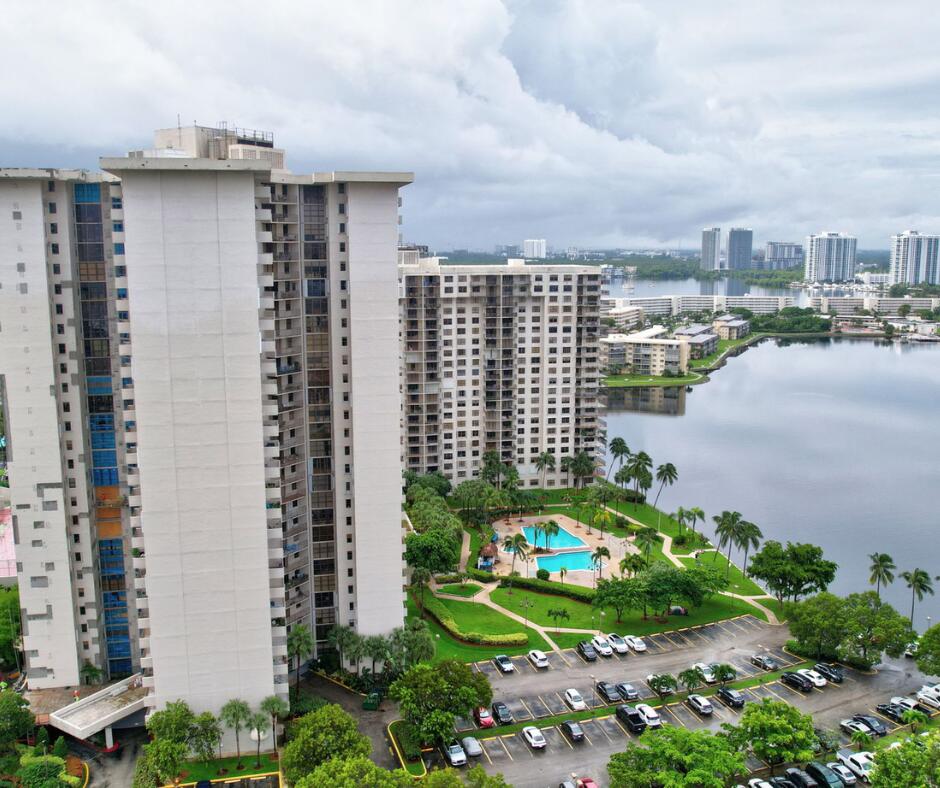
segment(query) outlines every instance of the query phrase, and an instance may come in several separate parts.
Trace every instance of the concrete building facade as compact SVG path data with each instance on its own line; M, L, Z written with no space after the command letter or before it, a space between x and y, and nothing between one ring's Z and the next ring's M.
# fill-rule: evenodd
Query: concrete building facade
M0 382L6 422L28 676L31 688L74 686L86 661L113 678L141 672L150 709L182 697L196 710L215 711L236 695L255 705L268 694L287 695L287 636L293 627L307 624L320 651L333 624L349 625L364 634L386 633L404 620L400 477L399 416L397 257L400 187L412 181L411 173L289 173L270 135L238 129L198 127L157 131L154 149L102 160L103 174L53 170L0 170Z
M731 228L728 235L727 256L727 268L733 270L748 269L752 267L753 243L753 231L748 228Z
M916 231L910 230L891 237L891 252L889 272L889 284L913 285L918 284L940 284L940 235L922 235Z
M546 259L547 255L547 244L545 239L528 239L523 241L523 257L527 259Z
M804 245L805 257L805 280L811 282L838 281L852 281L855 275L857 238L833 231L808 236Z
M710 295L672 295L674 296L628 297L617 299L618 308L633 306L643 309L645 315L677 316L683 314L703 312L722 312L729 309L740 307L746 308L755 313L766 314L774 313L786 307L794 306L794 298L790 296L732 296Z
M719 270L721 267L721 231L720 227L702 229L701 264L701 270Z
M746 319L734 314L725 314L715 319L712 325L720 340L736 340L745 337L750 331L750 322Z
M768 241L765 246L765 250L763 268L770 270L789 269L798 267L803 264L803 246L798 243L790 242Z
M654 326L645 330L628 334L618 334L610 335L600 340L601 350L601 363L605 369L622 368L631 374L655 376L662 376L668 372L675 375L687 374L690 355L690 343L681 339L668 337L668 329L662 326Z
M596 267L568 265L527 265L521 260L511 260L505 265L443 265L438 259L406 256L400 266L402 382L402 450L405 468L420 473L440 471L455 484L477 476L484 452L493 451L517 467L523 486L537 486L541 476L534 462L543 451L555 455L556 469L545 474L546 486L563 486L565 479L560 460L582 451L597 457L604 426L600 412L599 322L600 273Z

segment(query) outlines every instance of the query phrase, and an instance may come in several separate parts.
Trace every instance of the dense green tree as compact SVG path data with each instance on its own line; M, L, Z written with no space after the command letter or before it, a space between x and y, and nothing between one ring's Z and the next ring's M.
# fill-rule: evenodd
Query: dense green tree
M550 549L551 539L558 535L560 532L560 524L554 520L550 520L542 524L542 529L545 539L545 545L546 549Z
M645 557L647 566L650 566L650 557L652 548L663 541L662 536L654 528L646 527L637 532L634 538L634 544L641 552Z
M699 667L692 667L682 671L677 674L677 680L689 693L705 684L705 679L704 672Z
M17 740L28 735L32 731L34 724L34 716L30 710L28 701L16 692L9 690L0 691L0 753L7 753L12 751Z
M781 603L786 600L794 601L811 593L825 591L834 578L837 567L835 563L824 559L822 549L812 544L788 542L785 549L779 542L772 540L764 543L763 547L751 558L750 576L762 581Z
M222 707L220 711L220 718L223 724L232 729L235 734L237 758L237 768L242 769L240 746L240 734L242 727L246 725L251 715L251 711L248 703L243 700L237 698L228 701Z
M862 593L850 594L845 600L843 616L847 630L846 637L839 649L839 654L842 658L856 660L869 665L875 664L881 659L883 652L894 658L899 657L914 638L914 633L907 618L882 601L873 590Z
M55 741L52 749L51 754L57 757L64 759L67 757L69 751L67 742L64 736L59 736Z
M187 744L169 739L156 739L144 747L148 760L162 783L170 783L178 776L189 753L189 749Z
M387 671L397 676L415 664L429 660L434 656L435 650L434 640L430 632L427 622L420 619L409 619L403 627L399 627L392 631L388 638L388 652Z
M736 529L735 540L736 545L744 554L742 565L742 572L746 577L748 573L747 563L750 550L756 550L763 536L762 530L756 524L749 521L742 521Z
M451 493L451 484L447 477L439 472L433 472L422 475L418 475L413 472L407 471L405 473L406 486L409 491L414 487L424 487L430 489L440 496L445 497Z
M631 455L626 461L626 467L630 476L634 483L634 509L638 508L640 484L643 480L645 475L649 473L653 463L651 458L645 451L641 451Z
M283 749L281 755L281 763L284 774L290 784L294 785L303 777L310 774L322 764L338 756L346 759L360 756L367 759L372 749L371 740L359 732L355 719L337 704L329 704L301 717L292 725L290 739ZM309 785L334 785L330 782L320 782Z
M601 576L603 571L604 559L610 559L610 550L605 546L598 546L591 554L591 558L593 571L596 571L599 578Z
M893 582L895 578L894 571L897 568L891 556L886 553L874 553L869 555L870 563L870 575L869 582L876 586L876 592L880 597L880 588L882 584L887 585Z
M916 661L919 669L924 673L931 676L940 676L940 624L935 624L923 633L918 640Z
M103 675L102 669L86 660L80 669L80 678L81 682L89 685L99 683Z
M642 587L636 579L600 579L598 583L593 602L594 607L601 609L612 608L616 613L616 622L621 624L626 610L638 609L642 606L643 600Z
M647 732L643 738L644 747L631 746L624 752L614 754L607 765L611 788L635 788L639 786L659 786L663 788L724 788L736 777L747 774L748 770L742 753L736 750L727 736L706 730L693 731L680 727L671 726Z
M587 480L594 476L595 466L593 458L585 452L581 451L576 454L571 464L571 473L575 476L576 486L584 487Z
M15 646L20 634L20 609L18 587L14 585L10 587L0 587L0 667L9 670L17 666L17 655Z
M303 661L313 653L314 643L312 634L308 626L304 624L298 624L293 626L287 637L287 657L295 663L295 694L299 694L300 669Z
M940 784L940 736L935 732L928 737L910 738L901 741L900 747L883 749L875 754L874 764L871 774L871 788L937 788Z
M195 717L193 712L184 700L170 701L162 710L155 712L147 719L146 726L148 731L155 739L187 744L191 738Z
M405 539L405 559L409 566L416 567L423 567L434 573L445 573L452 572L457 566L460 556L460 542L449 529L433 527L422 533L409 533Z
M53 755L44 755L38 756L27 754L20 759L20 767L16 773L22 788L46 788L73 787L81 785L81 779L68 775L65 760Z
M511 552L512 556L510 578L515 571L515 563L517 558L524 561L528 559L529 544L523 532L519 532L511 536L504 537L502 548L506 551ZM509 592L511 595L511 580L510 582Z
M453 491L452 496L459 508L463 521L468 524L481 525L486 521L486 512L496 496L496 489L486 482L481 480L467 480L459 484Z
M728 548L726 572L730 572L731 559L730 557L732 548L736 545L738 537L741 531L741 526L745 522L740 512L724 510L720 515L713 516L718 549ZM717 556L717 550L713 555L713 561Z
M145 748L136 761L132 784L132 788L156 788L161 782L160 776L151 760L148 756Z
M220 747L223 735L222 725L217 717L210 712L202 712L195 717L192 729L190 743L191 748L204 763L208 763L212 759L216 749Z
M845 600L825 592L796 603L789 603L786 607L786 614L790 632L799 643L802 651L818 659L831 658L835 656L839 647L845 640L849 632L848 622L845 621Z
M326 785L335 788L414 788L415 779L402 769L391 771L381 768L365 755L351 755L347 757L337 757L322 762L292 783L295 788L321 788Z
M760 702L747 704L736 725L722 724L733 746L740 751L750 748L758 758L770 764L772 768L783 762L804 761L812 759L815 739L813 720L811 716L802 713L795 707L785 702L764 699Z

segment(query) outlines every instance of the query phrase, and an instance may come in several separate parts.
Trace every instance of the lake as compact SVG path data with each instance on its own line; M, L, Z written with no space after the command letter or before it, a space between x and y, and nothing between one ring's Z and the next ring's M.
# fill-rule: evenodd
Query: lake
M810 295L808 291L800 289L765 287L748 284L742 280L729 278L711 281L689 279L650 280L640 279L618 279L610 284L610 297L648 297L672 295L792 296L796 306L808 307ZM824 291L827 296L853 295L850 291L839 289ZM817 291L815 295L820 295L823 291Z
M760 526L766 539L812 542L823 547L826 556L841 566L831 590L841 594L868 589L868 554L878 551L892 554L899 572L920 566L934 576L940 574L940 417L940 347L897 344L871 340L827 339L808 341L767 340L744 351L711 376L711 381L689 388L610 390L607 418L607 438L623 437L632 451L645 450L656 464L672 461L680 474L676 486L664 490L659 505L667 511L699 505L710 518L724 509L736 510ZM915 624L922 631L929 616L940 621L940 596L929 596L916 605ZM910 609L910 593L899 578L882 595L906 616Z

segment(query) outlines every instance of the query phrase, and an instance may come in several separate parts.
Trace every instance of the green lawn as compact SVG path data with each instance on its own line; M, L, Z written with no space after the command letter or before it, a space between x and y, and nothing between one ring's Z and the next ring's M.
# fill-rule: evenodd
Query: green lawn
M458 583L441 586L439 590L443 593L464 597L471 597L475 595L481 590L482 586L475 583L469 582L463 585Z
M242 755L243 770L236 770L237 758L231 757L209 761L208 765L200 761L187 762L182 772L183 776L182 783L193 783L202 780L212 780L222 777L233 779L250 775L277 772L278 768L278 763L276 759L272 759L269 754L261 753L260 768L255 768L255 751L247 745ZM227 771L225 775L219 775L219 769L224 767Z
M693 368L702 367L706 367L712 365L720 358L722 354L749 341L757 341L753 338L760 335L751 334L746 337L735 340L719 340L717 350L713 353L701 359L691 360L688 365Z
M603 382L604 386L611 388L632 387L659 387L685 385L693 385L707 381L707 376L700 373L693 372L688 374L668 377L632 374L624 374L606 377Z
M498 654L523 654L532 649L549 650L548 645L538 633L532 629L528 629L528 641L526 645L513 648L505 646L483 646L468 644L454 639L432 619L426 618L436 646L433 662L449 659L468 662L491 658ZM476 631L492 633L509 632L517 632L522 629L522 625L491 609L475 603L441 599L440 601L448 606L461 626L473 627ZM418 618L417 607L410 597L407 601L408 618Z
M762 595L767 593L752 580L744 576L741 570L733 563L729 567L726 555L712 551L702 554L700 561L703 566L717 568L729 578L729 585L727 590L741 595L750 596ZM696 561L692 556L679 558L685 566L690 567L695 566Z
M644 621L642 617L642 611L626 611L623 622L617 624L615 611L608 609L604 611L603 626L598 611L587 604L565 597L517 589L510 595L506 588L497 588L491 594L492 601L519 615L526 615L523 600L533 603L528 610L529 619L548 630L548 634L560 645L565 641L565 646L576 644L583 636L560 633L556 636L551 630L556 626L555 620L548 616L548 609L565 609L569 615L568 620L559 620L558 626L562 628L601 629L620 633L641 635L684 628L749 613L764 620L760 611L745 602L720 595L714 596L697 609L691 609L689 616L670 616L665 624L651 617Z

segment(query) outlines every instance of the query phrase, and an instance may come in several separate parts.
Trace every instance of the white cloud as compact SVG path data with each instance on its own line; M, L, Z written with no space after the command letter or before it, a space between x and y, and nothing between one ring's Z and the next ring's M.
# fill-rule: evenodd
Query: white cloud
M0 23L5 69L0 86L0 134L8 163L90 164L90 152L112 153L147 144L151 128L189 122L213 123L222 119L274 131L295 169L362 168L413 169L417 180L405 193L405 236L437 246L483 246L543 235L554 244L696 243L701 225L753 225L757 238L794 238L825 228L855 231L865 246L885 246L889 233L909 227L940 231L936 200L940 61L935 44L940 21L929 3L712 2L472 1L246 3L41 2L8 4Z

